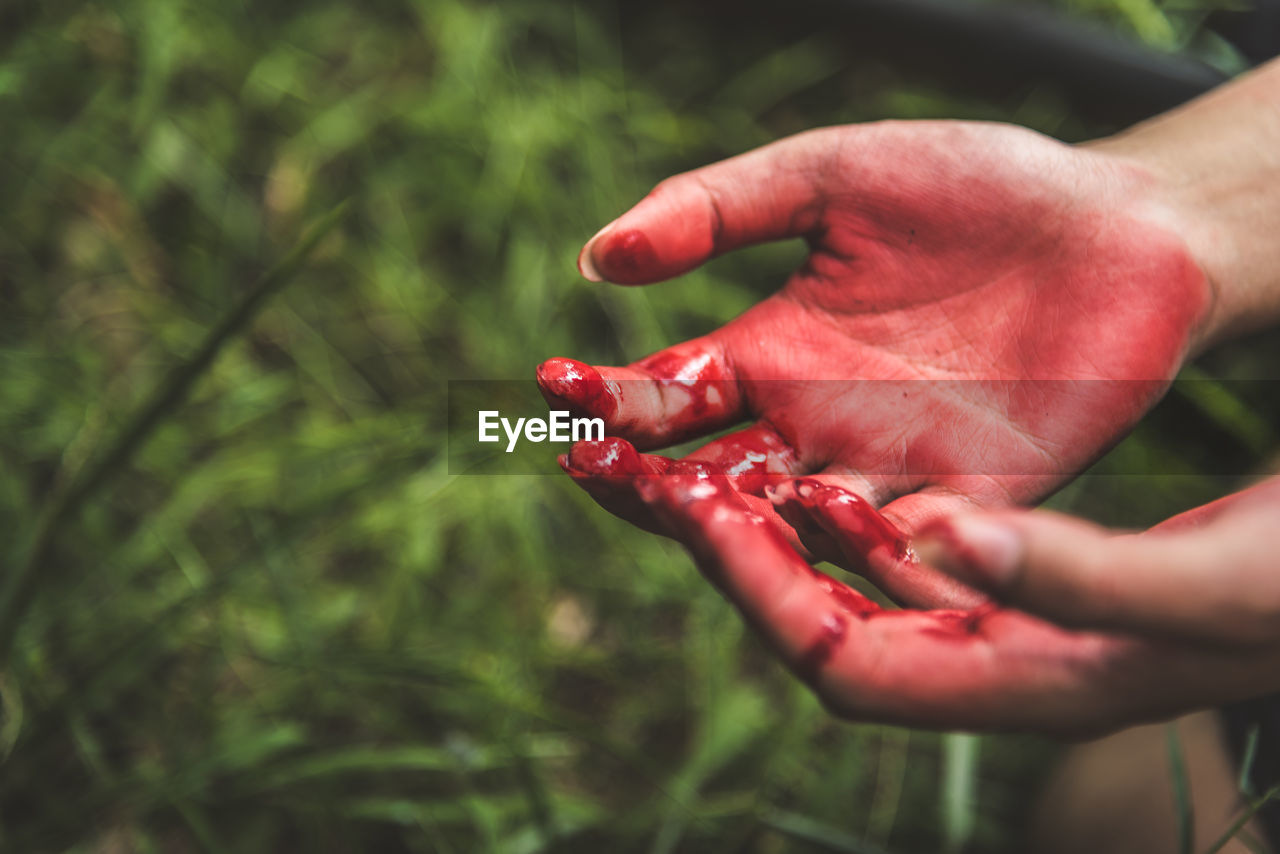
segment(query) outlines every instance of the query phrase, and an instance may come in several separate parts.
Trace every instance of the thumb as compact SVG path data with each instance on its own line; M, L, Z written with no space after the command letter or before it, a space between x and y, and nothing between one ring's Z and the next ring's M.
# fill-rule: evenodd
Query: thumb
M1118 534L1075 518L1042 511L977 515L944 520L925 529L917 546L921 559L1022 609L1064 624L1080 627L1148 632L1230 643L1272 642L1280 638L1280 564L1269 544L1276 508L1253 507L1252 511L1229 514L1197 529Z
M820 129L799 134L715 164L669 178L658 185L647 197L595 235L580 252L578 268L586 279L624 284L642 284L664 280L694 269L712 257L741 246L808 234L818 228L821 216L823 166L837 151L836 129Z

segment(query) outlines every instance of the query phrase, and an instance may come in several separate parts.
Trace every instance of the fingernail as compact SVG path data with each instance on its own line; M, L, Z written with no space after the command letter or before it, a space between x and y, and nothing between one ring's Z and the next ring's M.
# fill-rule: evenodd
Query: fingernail
M1016 575L1024 555L1024 542L1021 533L1012 526L988 519L972 517L962 517L942 522L927 529L914 547L921 560L971 583L987 587L1002 587L1008 585Z
M611 229L616 220L601 228L584 246L577 259L577 264L580 274L589 281L596 282L603 282L604 278L600 273L595 265L592 253L594 246L603 234Z

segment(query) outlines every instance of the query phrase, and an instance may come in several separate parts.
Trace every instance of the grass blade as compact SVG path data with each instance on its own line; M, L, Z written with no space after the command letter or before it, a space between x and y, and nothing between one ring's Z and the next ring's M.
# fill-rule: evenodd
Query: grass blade
M1252 802L1215 842L1206 850L1205 854L1215 854L1223 849L1263 807L1280 797L1280 785L1271 788L1259 798Z
M1252 778L1252 770L1256 756L1260 729L1259 724L1254 723L1247 732L1243 754L1240 763L1240 772L1238 780L1238 790L1247 796L1251 796L1255 794Z
M1170 723L1166 731L1166 739L1178 832L1178 854L1191 854L1193 849L1194 831L1194 815L1190 800L1190 792L1184 757L1177 730L1176 724Z
M942 801L942 814L944 838L944 851L955 852L962 850L972 835L975 821L976 790L978 783L978 758L981 742L978 736L965 733L948 733L943 738L943 755L944 771Z
M119 437L104 453L78 473L65 489L52 495L42 511L25 558L6 578L0 594L0 660L7 658L17 627L17 619L33 597L37 569L45 563L59 527L78 512L89 498L125 465L165 418L182 403L195 383L208 369L226 344L245 329L269 299L294 278L321 239L346 217L350 203L343 202L311 227L290 252L259 279L240 300L207 334L193 355L173 369L126 425Z

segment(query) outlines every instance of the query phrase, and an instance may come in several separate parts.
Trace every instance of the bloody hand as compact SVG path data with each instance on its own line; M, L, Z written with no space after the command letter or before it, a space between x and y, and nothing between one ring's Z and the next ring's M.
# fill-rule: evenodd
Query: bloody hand
M618 369L553 359L538 370L547 399L602 417L617 438L577 446L561 462L574 479L611 511L684 542L703 571L835 711L850 716L945 727L1014 728L1087 733L1280 688L1280 597L1268 544L1278 494L1272 486L1176 518L1147 534L1119 536L1046 514L999 513L938 522L954 513L1025 502L1046 494L1119 438L1159 395L1185 356L1213 339L1280 319L1274 228L1280 221L1273 139L1280 138L1279 62L1190 105L1088 149L1072 148L1016 128L946 122L881 124L810 132L669 181L587 243L579 263L587 277L637 285L674 276L736 246L797 235L807 239L812 254L780 292L715 332ZM910 610L884 609L808 565L802 552L861 572ZM677 461L636 451L694 438L749 419L756 422ZM924 562L911 544L923 528Z
M1067 146L1018 127L954 122L917 122L841 127L808 132L715 165L671 178L589 242L579 260L585 275L623 283L652 282L680 274L719 254L747 244L789 237L805 237L812 254L780 291L718 330L617 369L553 358L538 369L547 399L605 419L608 433L645 448L660 447L749 420L754 423L689 455L717 466L752 507L797 542L761 497L766 482L800 473L856 493L909 534L933 519L960 511L1026 502L1044 496L1103 452L1155 402L1197 339L1211 296L1206 280L1148 191L1154 180L1130 161ZM610 468L587 448L568 457L566 469L611 510L649 529L665 529L634 497L617 500L606 479ZM849 569L864 571L863 562L844 560Z
M1158 625L1156 636L1065 629L1027 613L990 603L966 610L887 610L809 566L761 516L749 509L725 479L703 464L677 463L667 475L632 478L637 495L668 523L693 554L699 566L833 712L848 717L948 728L1033 730L1080 736L1259 694L1280 687L1280 606L1269 542L1280 495L1279 484L1183 515L1123 543L1092 534L1079 561L1099 570L1074 584L1062 582L1073 552L1053 540L1068 523L1031 514L996 516L1026 532L1028 560L1019 564L1021 585L989 585L1052 616L1070 615L1079 625L1144 631ZM844 547L863 552L871 541L862 532L885 529L873 510L847 491L798 478L769 489L773 501L796 526L834 533ZM931 578L912 572L920 563L902 536L880 538L881 561L904 569L901 595L913 605L937 599ZM949 534L943 522L932 549L972 579L991 567L979 543ZM1202 562L1204 551L1240 560L1228 568ZM1067 604L1042 595L1046 586L1068 591ZM1197 609L1202 617L1178 619L1177 614ZM1205 623L1218 627L1206 644ZM1172 586L1160 579L1161 569L1170 571ZM1168 600L1182 602L1171 618Z

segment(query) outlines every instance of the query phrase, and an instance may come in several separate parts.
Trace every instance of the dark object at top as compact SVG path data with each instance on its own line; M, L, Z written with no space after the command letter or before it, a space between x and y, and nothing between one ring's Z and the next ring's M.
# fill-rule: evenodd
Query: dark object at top
M813 0L813 4L859 27L928 44L933 49L950 53L948 63L967 65L987 74L1052 81L1083 103L1095 102L1117 118L1136 120L1170 109L1220 84L1227 78L1223 73L1191 57L1163 53L1132 42L1102 28L1071 20L1043 7L940 0Z
M1243 11L1218 11L1212 14L1208 21L1209 27L1232 43L1251 63L1259 64L1280 54L1280 0L1253 0L1250 9Z

